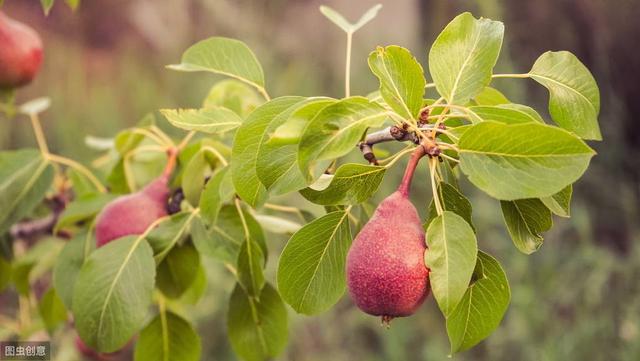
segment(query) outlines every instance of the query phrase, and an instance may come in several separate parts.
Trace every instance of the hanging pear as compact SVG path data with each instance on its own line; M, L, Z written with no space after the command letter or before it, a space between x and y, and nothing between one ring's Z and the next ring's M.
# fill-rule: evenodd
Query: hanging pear
M43 46L40 36L30 27L18 21L12 19L0 11L0 89L11 89L25 85L32 81L39 70L43 59Z
M425 233L416 209L409 199L409 189L412 178L420 158L424 155L424 149L421 145L413 154L398 190L381 202L371 218L356 237L348 253L346 266L348 287L353 300L360 309L369 314L382 317L384 323L388 323L392 318L408 316L414 313L429 293L429 272L423 261L426 249Z
M170 151L167 165L162 175L137 192L119 197L107 204L98 216L96 222L96 236L97 246L100 247L115 239L130 235L136 235L144 233L151 224L160 218L168 215L167 209L170 190L168 184L170 175L175 165L176 155L174 151Z

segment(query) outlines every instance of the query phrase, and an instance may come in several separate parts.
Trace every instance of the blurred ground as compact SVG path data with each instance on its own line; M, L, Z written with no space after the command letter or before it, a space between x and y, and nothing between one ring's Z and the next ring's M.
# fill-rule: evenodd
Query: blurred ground
M640 35L640 5L637 0L539 0L532 3L514 0L380 0L384 5L379 17L356 34L353 58L353 93L365 94L377 87L366 65L366 55L377 45L397 44L409 48L424 65L431 41L453 16L464 11L506 22L506 38L497 72L526 72L539 54L547 50L571 50L591 69L600 86L602 101L600 122L605 142L592 144L598 153L586 175L575 187L572 219L558 219L540 251L529 257L516 252L504 229L498 204L470 187L481 248L490 251L503 263L512 286L512 304L500 329L474 350L455 356L460 360L640 360L640 126L636 125L640 114L640 51L633 43ZM354 19L377 1L361 0L324 2L313 0L138 0L84 1L75 15L60 2L45 19L37 1L8 0L2 9L10 15L33 25L45 38L46 50L44 71L37 81L19 94L21 100L50 95L54 106L43 116L47 135L54 151L88 162L94 155L84 144L84 135L107 137L157 108L197 106L216 77L171 72L163 65L178 62L181 52L197 40L214 35L236 37L248 43L263 64L271 95L292 94L342 96L343 35L316 10L325 2ZM412 319L394 320L390 331L380 327L378 320L362 315L346 297L331 311L313 318L291 315L291 342L282 360L443 360L448 353L444 321L431 299ZM200 316L206 360L233 360L226 336L224 314L231 283L221 266L211 265L208 296L191 312ZM533 104L540 113L546 113L547 92L530 80L501 80L494 83L513 100ZM0 150L36 144L24 119L0 120ZM388 195L400 173L388 176L377 197ZM427 192L417 192L414 201L419 209L428 202ZM275 256L285 240L274 236L270 241Z

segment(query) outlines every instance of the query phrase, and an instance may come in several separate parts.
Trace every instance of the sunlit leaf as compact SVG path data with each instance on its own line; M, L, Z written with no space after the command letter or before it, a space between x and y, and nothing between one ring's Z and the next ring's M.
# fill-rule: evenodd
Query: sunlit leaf
M223 107L208 107L199 109L161 109L160 111L173 126L187 130L193 130L211 134L223 133L236 128L242 123L242 119L233 111Z
M181 63L177 65L169 65L170 69L181 71L206 71L224 75L235 78L255 87L259 91L264 92L265 83L263 71L261 66L254 54L245 43L234 39L219 37L213 37L199 42L192 46L183 53Z
M355 149L363 134L369 127L377 127L382 126L388 117L387 111L378 104L374 103L363 97L351 97L339 101L324 108L306 127L298 147L298 165L307 179L308 185L320 174L333 159L343 156Z
M573 134L559 128L536 123L513 124L509 125L496 122L483 122L468 128L460 139L460 167L473 184L495 198L505 200L545 197L551 196L574 182L584 173L595 152Z
M386 172L386 168L381 166L374 166L349 163L340 166L325 189L317 190L311 188L307 188L301 191L302 195L311 202L322 205L355 204L363 202L372 196L377 190Z
M478 94L490 83L493 68L496 63L502 44L504 29L504 25L500 22L484 18L476 19L469 13L463 13L452 20L439 35L433 44L429 53L429 69L438 91L449 103L463 105Z
M550 94L549 111L553 120L559 125L585 139L601 140L602 138L597 120L600 107L600 96L598 87L595 80L587 68L572 54L566 51L546 52L539 57L529 73L530 77L547 88Z
M259 148L258 146L265 135L265 132L271 120L287 110L291 106L304 99L301 97L282 97L271 100L254 110L237 131L233 144L231 159L231 171L233 183L237 194L246 202L252 206L257 206L263 203L266 199L267 195L267 191L265 187L260 181L256 172L256 166Z
M381 95L385 102L396 112L406 119L416 119L422 106L424 92L426 83L422 67L415 58L407 49L397 46L389 46L385 48L379 47L369 55L368 61L370 69L378 78L380 82L380 89Z
M334 99L320 97L322 98L308 98L298 103L272 119L265 131L265 137L261 138L256 166L256 171L260 180L272 195L284 194L304 188L306 184L306 180L299 168L297 163L298 145L304 129L311 120L328 105L335 103Z
M477 241L473 230L465 220L457 214L450 211L444 211L442 215L435 218L430 224L426 234L426 241L429 248L425 253L425 263L430 270L429 277L432 291L437 302L445 317L450 315L463 297L468 286L476 263L477 249Z
M347 213L343 211L336 211L319 218L306 225L293 235L288 242L280 258L277 275L279 291L284 300L298 313L315 314L325 310L337 302L344 292L345 286L345 265L346 255L351 242L351 237Z

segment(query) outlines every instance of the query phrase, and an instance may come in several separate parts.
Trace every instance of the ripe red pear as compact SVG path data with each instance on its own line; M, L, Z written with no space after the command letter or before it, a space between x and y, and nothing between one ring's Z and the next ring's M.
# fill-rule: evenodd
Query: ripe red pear
M41 39L37 33L30 27L22 23L12 19L0 12L0 88L15 88L28 84L35 76L40 68L43 58L43 47Z
M410 183L419 160L425 153L421 145L412 156L401 184L397 190L380 203L373 215L354 240L348 254L346 267L348 287L353 300L360 309L369 314L382 317L384 322L389 322L392 318L408 316L414 313L424 300L430 290L428 278L429 272L424 262L424 256L426 249L425 235L418 212L408 197Z
M170 151L169 160L163 174L138 192L116 198L105 206L96 219L96 234L97 248L115 239L129 235L138 235L143 233L158 219L168 215L167 207L170 190L168 186L169 177L175 165L176 152Z

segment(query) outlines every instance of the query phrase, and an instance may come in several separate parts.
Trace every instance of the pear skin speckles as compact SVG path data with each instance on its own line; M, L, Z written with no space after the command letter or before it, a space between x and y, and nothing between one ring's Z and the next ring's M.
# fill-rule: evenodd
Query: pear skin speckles
M424 254L426 249L425 234L416 209L406 196L399 192L394 192L379 205L374 214L355 239L347 256L347 283L352 298L358 307L368 314L383 317L383 321L389 322L392 318L412 315L422 303L429 292L428 271L424 263Z

